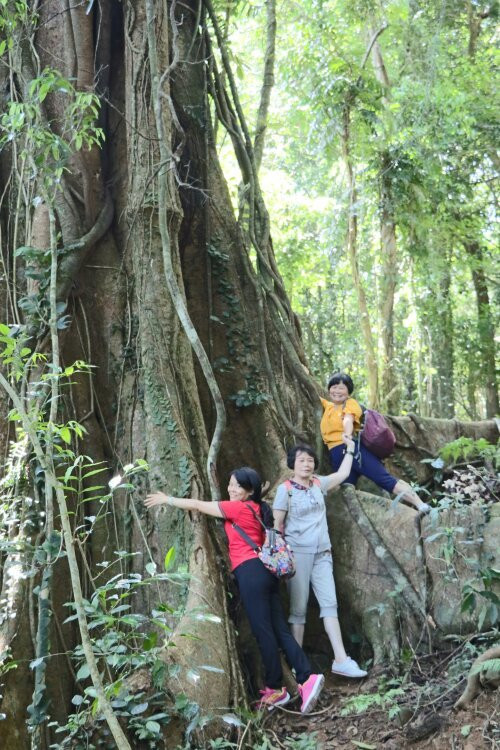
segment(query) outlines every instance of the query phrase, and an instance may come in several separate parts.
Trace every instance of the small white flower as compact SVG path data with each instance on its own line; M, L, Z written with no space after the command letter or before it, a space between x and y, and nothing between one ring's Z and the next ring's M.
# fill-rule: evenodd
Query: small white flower
M108 485L112 491L114 489L121 484L122 479L121 475L118 475L109 480Z

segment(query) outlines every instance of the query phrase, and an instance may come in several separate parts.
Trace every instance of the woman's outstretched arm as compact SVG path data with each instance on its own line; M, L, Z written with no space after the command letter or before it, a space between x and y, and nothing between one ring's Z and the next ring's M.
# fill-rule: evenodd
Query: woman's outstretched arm
M343 435L343 440L347 447L346 453L338 470L335 472L327 476L327 482L325 488L327 491L341 484L350 475L355 447L354 441L346 434Z
M178 498L166 495L165 493L159 491L149 494L146 498L144 503L147 508L151 508L161 505L166 505L174 507L187 511L195 511L215 517L222 518L223 515L217 502L209 502L201 500L189 498Z

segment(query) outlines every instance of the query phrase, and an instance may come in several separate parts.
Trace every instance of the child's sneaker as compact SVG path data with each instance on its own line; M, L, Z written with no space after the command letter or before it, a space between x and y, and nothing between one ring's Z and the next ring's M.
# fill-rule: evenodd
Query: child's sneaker
M339 663L334 661L332 665L332 673L338 675L351 678L361 678L367 676L367 671L361 669L355 660L348 656L345 661Z
M309 678L302 685L298 685L298 690L301 697L302 698L301 713L307 713L312 710L322 690L324 683L324 676L317 674L311 674Z
M289 702L290 696L285 687L276 689L265 687L265 690L260 690L261 698L257 703L257 709L261 710L265 708L270 711L277 706L282 706Z

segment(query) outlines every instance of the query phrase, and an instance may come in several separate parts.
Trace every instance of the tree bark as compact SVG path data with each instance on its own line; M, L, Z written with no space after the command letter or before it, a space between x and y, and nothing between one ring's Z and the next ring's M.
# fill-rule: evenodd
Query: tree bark
M397 247L394 196L391 177L394 166L390 152L385 150L380 153L379 185L380 201L380 238L382 262L382 269L380 283L380 299L379 306L382 347L383 353L381 387L381 399L384 409L393 415L399 411L399 387L394 358L394 303L399 273L398 266L399 261ZM389 103L391 84L378 39L372 45L371 54L376 78L385 90L382 98L386 109ZM391 117L390 111L386 116Z
M468 242L465 246L469 256L472 276L476 298L478 321L478 336L480 344L480 361L481 385L484 390L486 407L486 417L490 418L499 414L499 403L496 373L494 325L491 311L488 287L483 265L482 250L477 242Z
M398 277L398 258L396 234L396 228L390 172L392 167L391 156L385 151L381 156L380 197L381 202L380 217L380 230L382 261L382 270L379 288L380 299L379 303L382 346L383 352L381 392L381 398L385 411L393 414L399 412L399 387L394 358L394 303Z
M261 90L259 107L257 115L254 143L255 160L257 171L259 171L262 159L271 93L274 83L274 70L275 50L276 28L276 0L266 0L266 46L264 62L263 81Z
M351 271L358 300L358 305L361 327L365 349L366 367L368 374L369 398L369 405L373 408L378 408L379 402L379 389L378 366L366 296L359 271L358 254L357 209L358 196L355 181L354 170L351 157L350 142L350 104L346 102L343 109L342 120L342 148L347 180L349 200L348 205L348 222L347 249L351 267Z
M22 83L16 91L27 92L38 53L41 67L54 65L85 90L97 78L106 91L99 120L107 135L103 150L86 151L73 159L54 207L58 255L56 304L64 299L71 324L52 341L63 367L80 359L94 366L94 376L79 372L58 403L57 420L77 419L87 430L76 449L119 472L137 457L145 459L151 469L132 494L116 493L89 539L76 546L69 571L66 559L58 560L53 569L51 645L46 681L52 720L65 724L72 709L71 698L79 689L69 655L80 639L73 623L64 623L72 583L79 601L93 591L103 561L117 558L116 571L143 574L146 563L154 559L160 569L167 549L175 546L179 563L187 565L191 578L187 592L167 583L143 588L134 600L134 610L145 614L163 603L183 612L175 637L175 658L181 667L179 681L168 685L173 693L183 689L205 709L245 704L247 687L241 671L236 631L241 621L225 594L228 580L224 541L213 522L183 514L146 513L141 500L150 488L164 489L178 496L210 497L211 473L205 462L218 420L213 397L174 304L182 301L204 348L228 415L217 467L221 483L232 468L245 463L257 467L264 478L276 483L285 469L285 450L299 433L315 440L318 387L306 371L299 323L291 309L274 258L267 212L261 195L252 144L228 67L229 93L217 73L210 44L218 37L212 3L203 3L213 25L208 31L197 1L147 6L138 0L125 4L114 0L109 4L88 3L88 15L53 1L40 5L41 26L33 35L12 75ZM30 740L21 717L33 694L33 675L28 666L37 646L37 619L29 579L18 578L11 592L18 617L1 625L0 633L20 666L3 675L3 709L8 720L0 722L0 745L25 750ZM32 184L14 170L12 152L1 151L0 221L7 243L6 280L0 280L3 306L10 323L23 318L15 303L27 287L13 259L17 246L27 244L33 223ZM208 92L231 135L249 188L248 226L238 226L215 148ZM57 485L60 514L54 517L55 530L62 528L69 550L90 516L99 516L99 498L81 507L69 492L67 513ZM356 255L356 190L350 169L350 252L362 299L363 295ZM45 120L61 130L62 95L58 92L46 101ZM27 485L18 490L19 515L32 513L28 501L34 474L26 472ZM202 673L197 686L189 682L186 669L193 664L217 668ZM377 402L376 360L372 342L371 348L372 404ZM12 583L12 558L2 572L2 597ZM9 215L17 203L28 218L15 226ZM215 617L207 623L195 618L199 608ZM61 736L47 728L47 744L61 742ZM24 573L31 574L29 555L20 555ZM94 60L107 60L108 72L96 71ZM19 529L11 523L14 542L25 543ZM369 317L361 321L371 342ZM157 71L150 58L156 44ZM349 158L349 121L347 117L346 146ZM32 449L22 466L33 460Z

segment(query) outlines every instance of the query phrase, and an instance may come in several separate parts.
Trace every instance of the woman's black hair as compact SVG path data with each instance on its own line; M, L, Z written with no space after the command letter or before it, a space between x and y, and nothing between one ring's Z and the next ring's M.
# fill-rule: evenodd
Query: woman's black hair
M349 375L342 372L338 372L333 374L330 378L328 382L327 388L328 390L332 387L330 386L342 383L347 387L349 395L353 393L354 387L353 381Z
M242 488L251 492L249 499L259 504L261 512L262 521L266 527L273 527L273 515L271 509L266 503L262 501L262 482L258 473L253 469L249 467L241 467L231 471L230 476L233 476Z
M314 458L314 468L317 469L319 464L318 458L315 452L312 447L306 444L298 444L289 449L287 456L287 465L289 469L293 470L295 466L295 461L298 453L300 452L305 453Z

